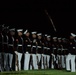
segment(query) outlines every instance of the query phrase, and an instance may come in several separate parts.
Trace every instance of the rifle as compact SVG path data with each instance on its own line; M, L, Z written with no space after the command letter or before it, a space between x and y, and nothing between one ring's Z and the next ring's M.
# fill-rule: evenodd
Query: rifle
M15 53L15 70L18 71L19 70L18 63L18 54L16 50Z
M56 28L51 17L48 13L46 9L45 12L49 19L53 27L55 32L57 32Z
M52 59L51 57L52 61L51 59L51 64L53 64L55 66L54 54L51 54Z
M15 52L15 70L18 71L19 69L19 68L18 65L19 67L18 62L18 52L17 51L13 51ZM16 44L19 44L18 43L18 39L16 39ZM16 45L16 50L18 50L18 46Z
M58 68L61 69L62 67L62 59L61 55L59 56L58 57Z

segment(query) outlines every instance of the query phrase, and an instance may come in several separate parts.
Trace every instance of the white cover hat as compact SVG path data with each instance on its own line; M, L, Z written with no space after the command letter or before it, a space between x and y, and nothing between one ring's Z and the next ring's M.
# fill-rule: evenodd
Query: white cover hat
M58 40L61 40L61 38L58 38Z
M11 28L13 29L8 29L11 31L15 31L15 28Z
M76 37L76 34L72 33L71 32L71 36Z
M38 35L42 35L42 33L38 33L37 35L40 36Z
M35 31L30 33L35 34L38 32Z
M57 39L57 37L53 37L53 39Z
M47 38L50 38L52 36L48 35Z
M29 31L27 30L23 32L25 33L23 34L25 34Z
M23 31L23 29L17 29L17 32L19 32Z
M47 36L47 34L44 35Z

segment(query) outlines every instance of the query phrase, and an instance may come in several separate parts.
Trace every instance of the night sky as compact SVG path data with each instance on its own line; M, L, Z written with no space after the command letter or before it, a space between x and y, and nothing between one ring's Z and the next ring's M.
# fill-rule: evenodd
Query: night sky
M0 24L2 24L9 25L12 29L12 27L19 28L23 28L24 30L29 29L29 31L37 31L39 32L51 34L53 36L60 36L65 37L71 34L69 33L72 32L76 33L76 11L75 2L68 0L60 0L62 1L58 0L60 1L56 0L47 0L37 1L27 0L24 2L11 2L7 3L9 2L5 3L7 2L0 3ZM45 13L44 11L45 9L47 10L52 19L55 26L57 30L57 32L55 32L51 23L48 17Z

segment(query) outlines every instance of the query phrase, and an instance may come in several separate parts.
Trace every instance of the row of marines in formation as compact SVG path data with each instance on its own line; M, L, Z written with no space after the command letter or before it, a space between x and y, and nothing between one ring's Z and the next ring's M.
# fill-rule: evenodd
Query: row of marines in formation
M30 32L27 30L26 29L23 33L23 29L18 29L12 28L6 27L8 26L1 25L0 34L0 71L9 71L13 70L17 71L24 70L41 69L50 69L48 68L55 69L61 69L65 68L68 71L75 72L75 61L76 49L75 36L71 35L69 39L65 38L55 37L53 37L47 34L38 33L34 31L35 32ZM68 61L71 61L71 68L70 66L70 62Z

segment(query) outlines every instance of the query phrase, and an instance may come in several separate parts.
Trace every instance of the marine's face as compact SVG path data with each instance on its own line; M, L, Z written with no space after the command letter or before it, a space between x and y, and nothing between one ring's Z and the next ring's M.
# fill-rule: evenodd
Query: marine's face
M55 42L57 42L57 39L52 40Z
M62 40L63 43L67 42L65 41L67 40Z
M26 34L27 38L30 34L28 31Z
M15 32L10 32L10 33L12 36L15 35Z
M52 40L50 39L52 38L47 38L48 41Z
M43 36L38 36L38 39L41 39L42 37Z
M32 34L32 37L35 38L36 38L36 34Z
M21 36L22 36L22 32L18 32L18 35Z
M61 42L61 40L58 40L58 42Z

